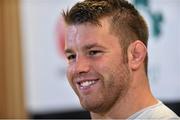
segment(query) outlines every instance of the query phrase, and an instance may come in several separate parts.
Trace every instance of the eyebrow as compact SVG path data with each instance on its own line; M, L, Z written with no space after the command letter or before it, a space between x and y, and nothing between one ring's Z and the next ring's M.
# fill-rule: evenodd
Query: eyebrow
M92 44L88 44L83 47L83 50L88 50L92 48L97 47L105 49L105 47L98 44L99 43L94 43Z
M65 54L69 53L73 53L73 50L69 49L65 49L64 51L66 52L64 52Z
M93 49L91 48L97 47L105 49L105 47L101 45L97 44L99 43L94 43L92 44L88 44L84 46L83 46L82 50L84 51L85 50ZM73 50L69 48L67 48L66 50L65 48L65 53L73 53Z

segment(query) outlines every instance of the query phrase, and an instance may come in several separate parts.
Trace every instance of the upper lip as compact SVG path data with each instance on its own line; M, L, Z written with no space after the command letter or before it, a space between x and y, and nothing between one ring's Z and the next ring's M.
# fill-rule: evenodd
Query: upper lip
M78 79L77 78L76 83L80 84L79 83L87 81L95 81L99 79L97 78L80 78L82 79Z

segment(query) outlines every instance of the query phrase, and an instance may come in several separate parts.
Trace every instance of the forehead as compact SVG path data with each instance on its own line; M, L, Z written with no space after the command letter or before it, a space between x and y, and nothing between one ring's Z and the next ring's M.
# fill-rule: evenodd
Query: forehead
M95 24L87 22L82 24L72 25L68 26L67 29L67 36L69 37L73 35L78 35L77 37L81 36L82 38L83 34L85 36L90 36L92 34L99 34L104 35L101 33L108 34L109 32L109 21L108 23L107 19L104 19L100 20L100 25ZM91 37L93 37L92 35Z
M99 44L103 45L110 44L108 45L112 44L113 39L118 39L117 37L111 34L109 27L110 25L108 20L107 19L103 19L100 21L101 25L96 25L89 23L82 24L78 25L71 25L67 27L66 37L65 44L65 48L70 48L75 46L77 47L81 47L87 44ZM114 42L117 42L117 40L114 40Z

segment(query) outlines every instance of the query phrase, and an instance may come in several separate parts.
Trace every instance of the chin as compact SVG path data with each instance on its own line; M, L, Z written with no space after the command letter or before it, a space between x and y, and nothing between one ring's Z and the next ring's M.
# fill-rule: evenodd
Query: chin
M100 101L102 102L98 101L81 101L81 106L86 110L90 112L97 113L103 112L106 111L107 106L104 104L106 102Z
M83 108L88 111L92 112L97 113L101 112L101 108L100 110L101 107L94 105L82 105Z

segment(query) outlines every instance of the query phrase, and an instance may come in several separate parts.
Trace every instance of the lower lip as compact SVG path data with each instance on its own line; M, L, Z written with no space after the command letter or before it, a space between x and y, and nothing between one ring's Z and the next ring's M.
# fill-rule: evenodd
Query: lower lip
M95 83L89 86L85 87L83 87L78 84L79 91L84 94L90 94L96 87L97 89L97 85L99 82L99 80L96 80Z

